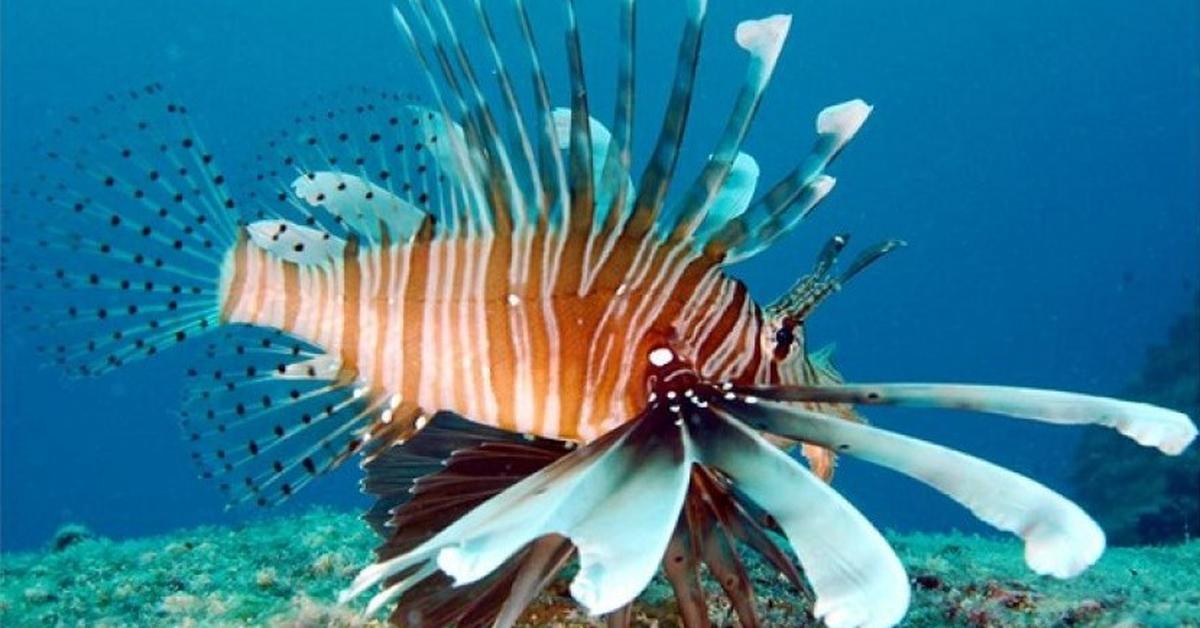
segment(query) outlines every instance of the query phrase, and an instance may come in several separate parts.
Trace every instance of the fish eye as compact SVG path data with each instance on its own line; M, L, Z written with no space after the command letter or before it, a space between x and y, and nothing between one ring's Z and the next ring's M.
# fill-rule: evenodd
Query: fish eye
M775 332L775 340L778 345L789 345L793 342L795 338L791 328L787 327L782 327Z

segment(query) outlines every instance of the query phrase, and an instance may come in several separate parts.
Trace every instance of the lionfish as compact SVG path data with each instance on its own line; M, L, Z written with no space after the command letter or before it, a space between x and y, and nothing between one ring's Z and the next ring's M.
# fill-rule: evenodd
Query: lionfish
M577 560L569 593L590 613L627 626L633 601L661 569L673 588L684 625L709 625L701 567L713 575L743 627L758 625L753 586L739 552L752 549L813 601L811 615L829 626L887 626L903 619L911 597L905 569L879 531L828 484L837 454L858 457L927 483L996 528L1021 537L1030 569L1061 578L1073 577L1096 561L1106 545L1103 531L1077 505L1031 479L961 452L867 425L853 407L879 405L966 409L1064 425L1100 424L1173 456L1185 449L1197 433L1186 415L1149 405L1061 392L976 384L844 384L825 352L808 350L804 330L812 310L862 270L903 243L892 240L866 249L843 269L836 263L848 237L829 238L811 270L779 299L763 308L725 269L762 251L796 228L835 187L827 169L872 112L861 99L830 106L816 116L816 142L793 170L756 198L759 165L741 148L792 24L785 14L739 23L733 37L750 59L737 99L713 150L689 185L670 195L693 94L706 14L705 0L689 0L666 110L652 153L634 185L635 1L620 0L615 111L611 130L592 117L574 1L564 2L569 108L554 108L531 21L522 1L513 0L518 60L501 47L483 1L473 2L473 33L497 83L488 98L456 24L440 0L409 0L393 17L430 92L430 105L389 92L361 90L295 122L307 131L274 134L237 195L192 127L188 109L153 84L110 97L90 118L72 118L58 138L85 137L81 148L48 152L52 171L31 195L42 207L25 215L42 235L28 257L8 261L26 308L49 338L42 350L75 375L98 375L196 337L208 338L200 363L190 369L182 427L203 477L214 478L233 503L275 504L357 454L363 455L364 488L378 499L366 517L386 539L341 597L346 602L381 584L366 613L394 604L390 621L408 625L512 625L544 587ZM519 99L511 63L528 68L533 96Z

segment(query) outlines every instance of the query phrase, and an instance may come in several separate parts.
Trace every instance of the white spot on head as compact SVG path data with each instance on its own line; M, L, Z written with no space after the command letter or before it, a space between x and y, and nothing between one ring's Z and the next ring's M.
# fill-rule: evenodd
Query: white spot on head
M657 367L661 367L665 366L673 361L675 357L674 353L668 348L662 346L651 351L649 355L649 360L651 364Z
M416 419L415 426L418 430L422 429L428 424L429 420L427 416L421 415Z
M671 390L667 391L666 396L668 399L672 400L677 398L677 394L674 390Z
M514 307L520 304L520 298L516 295L511 293L507 295L507 301L509 305Z

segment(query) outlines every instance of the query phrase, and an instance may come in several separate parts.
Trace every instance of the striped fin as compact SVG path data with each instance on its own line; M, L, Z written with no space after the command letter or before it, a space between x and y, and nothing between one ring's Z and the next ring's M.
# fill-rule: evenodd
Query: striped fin
M632 214L624 230L630 237L639 237L651 229L659 215L678 160L684 131L689 113L705 18L707 14L707 0L689 0L684 34L678 50L678 57L673 87L661 130L649 163L640 180Z
M612 133L600 122L594 118L589 118L589 134L591 138L592 154L593 181L596 198L591 230L595 232L602 232L608 219L608 212L615 207L616 199L615 195L632 188L632 181L626 172L624 186L618 189L606 184L603 168L609 162L610 150L614 146ZM566 108L556 108L553 113L560 149L566 151L570 149L570 142L572 118L571 110ZM625 203L617 213L626 213L631 206L625 198Z
M262 506L277 504L293 495L318 476L335 468L356 453L364 453L368 459L410 436L417 428L420 410L393 397L382 398L371 393L338 358L281 331L245 325L231 326L220 342L209 345L204 362L188 370L190 376L182 422L185 438L194 445L193 457L203 477L217 479L231 506L249 501Z
M548 87L530 20L523 0L513 0L516 9L518 22L528 55L534 92L534 115L538 128L538 154L539 176L542 186L539 196L539 204L550 228L560 232L566 217L564 208L567 185L567 174L560 154L557 148L558 142L553 119Z
M739 149L758 109L763 94L771 77L791 24L791 17L787 15L776 15L763 19L745 21L738 25L735 36L737 43L751 54L751 58L743 86L717 145L705 166L692 185L682 203L669 217L670 222L663 227L673 241L687 240L692 237L698 225L707 219L707 214L712 210L715 200L721 193L739 156Z
M466 87L472 98L473 108L469 114L477 121L488 164L487 184L489 189L489 202L488 212L492 216L498 232L505 233L512 231L514 223L521 224L527 215L525 196L516 179L511 159L502 136L480 87L470 59L460 41L447 11L443 0L434 0L440 15L443 29L455 54L459 69L465 79Z
M15 175L7 178L17 189L4 203L4 287L15 292L9 302L19 303L29 331L42 340L39 352L74 375L97 375L155 354L218 326L221 266L237 238L237 204L227 189L226 178L192 127L186 106L168 97L157 83L110 96L84 114L70 116L39 151L46 157L44 173L20 180Z
M859 130L871 111L871 107L858 99L823 109L817 117L818 139L809 154L798 167L776 184L744 213L726 224L704 243L705 254L728 264L750 257L770 246L774 241L794 228L833 189L834 179L824 174L825 169Z
M390 242L407 242L450 211L453 198L460 194L458 173L448 169L441 150L452 130L433 126L426 118L427 110L412 104L410 99L394 92L357 89L323 96L309 105L313 112L294 117L293 126L270 137L249 171L254 178L246 183L253 211L247 213L247 222L270 221L291 223L321 231L343 241L353 235L365 243L381 242L385 235Z
M465 187L468 210L460 216L466 220L464 227L468 233L491 234L500 222L500 232L506 231L508 205L502 205L497 212L490 211L494 204L502 201L500 194L502 183L494 180L491 175L492 166L488 161L494 157L483 150L495 137L479 126L486 123L478 106L474 111L469 108L447 52L423 0L409 0L407 4L416 24L432 52L432 59L443 78L440 84L434 74L433 67L423 51L415 31L397 5L393 9L393 15L398 26L405 35L415 56L438 103L443 120L458 120L464 129L465 141L460 144L456 139L451 144L461 182Z
M540 201L532 204L528 202L528 197L541 198L541 176L536 161L533 146L526 128L513 84L495 36L490 17L485 9L483 0L474 0L474 9L490 51L502 95L506 106L502 108L508 113L509 121L514 129L524 163L528 184L525 209L526 215L518 224L533 223L544 228L546 216L542 212Z
M570 97L571 107L569 145L570 230L580 234L591 230L595 205L594 163L596 159L592 142L590 117L578 24L574 0L566 2L567 22L567 55L570 79Z
M608 202L598 208L598 216L603 212L603 231L617 233L619 225L623 225L632 209L631 196L633 188L631 180L632 162L632 133L634 117L635 54L636 36L636 0L621 0L620 10L620 39L618 63L618 81L616 91L616 105L611 148L606 154L598 201L608 198Z

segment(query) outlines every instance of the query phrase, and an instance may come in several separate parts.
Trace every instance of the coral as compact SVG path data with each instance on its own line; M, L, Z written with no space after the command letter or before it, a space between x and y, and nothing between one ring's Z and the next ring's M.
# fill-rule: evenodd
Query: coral
M315 511L305 515L266 520L236 530L218 527L181 531L166 537L120 541L98 539L61 552L4 554L0 566L0 626L72 624L105 626L150 625L381 626L379 620L361 620L358 606L339 607L334 600L359 567L369 562L377 539L357 515ZM1061 581L1035 576L1024 564L1022 547L1014 540L943 534L890 536L913 580L913 604L906 626L1116 625L1171 626L1200 624L1200 540L1169 548L1116 548L1107 553L1098 565L1075 580ZM808 624L810 603L773 571L748 553L743 556L759 594L759 610L763 626ZM522 626L600 626L603 622L586 616L570 598L566 578L554 582L523 618ZM633 617L635 626L679 626L679 621L669 584L657 578L641 597ZM735 625L717 583L705 581L712 622L718 626Z
M1109 430L1090 430L1082 437L1074 465L1073 478L1081 505L1097 518L1108 534L1111 543L1124 545L1178 542L1200 536L1200 447L1193 446L1178 457L1166 457L1137 445ZM1166 342L1149 349L1140 373L1124 396L1180 410L1195 418L1200 417L1200 296L1198 292L1193 309L1172 325Z

